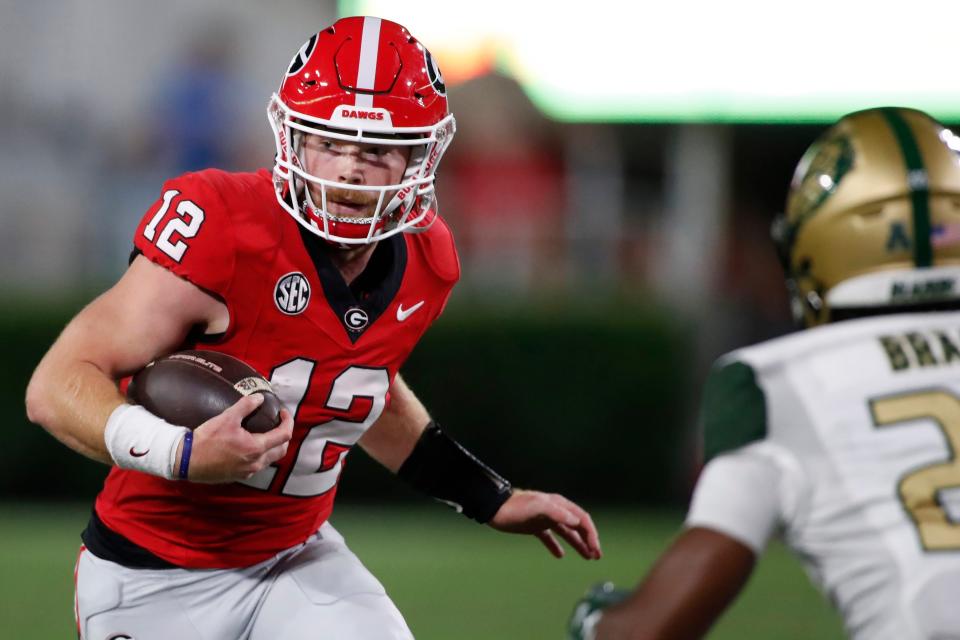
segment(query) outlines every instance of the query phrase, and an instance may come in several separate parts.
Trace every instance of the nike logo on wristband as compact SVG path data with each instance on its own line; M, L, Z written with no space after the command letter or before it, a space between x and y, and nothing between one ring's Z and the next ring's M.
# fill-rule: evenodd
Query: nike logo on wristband
M453 509L458 513L463 513L463 506L453 501L446 500L441 498L434 498L436 501L447 505Z
M129 454L133 457L142 457L149 453L149 449L145 450L141 452L137 452L133 446L129 450Z

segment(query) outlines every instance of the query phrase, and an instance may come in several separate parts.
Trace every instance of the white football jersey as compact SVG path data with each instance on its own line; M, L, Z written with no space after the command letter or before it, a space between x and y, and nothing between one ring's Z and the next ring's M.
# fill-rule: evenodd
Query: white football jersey
M800 332L730 353L718 361L706 385L703 418L707 464L697 486L686 524L720 530L759 552L777 530L802 561L811 578L842 613L849 635L858 639L960 638L960 439L960 312L891 315L843 322Z

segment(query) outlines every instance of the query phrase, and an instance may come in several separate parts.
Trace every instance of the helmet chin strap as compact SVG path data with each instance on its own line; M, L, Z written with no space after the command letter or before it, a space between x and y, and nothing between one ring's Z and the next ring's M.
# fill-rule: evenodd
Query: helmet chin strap
M317 206L314 202L309 187L305 183L303 186L303 201L301 207L301 215L308 223L322 231L323 227L315 221L317 217L326 218L328 222L332 222L330 214L326 213L322 208ZM330 245L338 249L345 250L365 245L355 245L331 240L324 238ZM339 224L355 224L359 226L363 225L368 227L372 224L368 218L366 222L352 222L346 219L339 219L335 222ZM314 215L310 215L310 211L314 211Z

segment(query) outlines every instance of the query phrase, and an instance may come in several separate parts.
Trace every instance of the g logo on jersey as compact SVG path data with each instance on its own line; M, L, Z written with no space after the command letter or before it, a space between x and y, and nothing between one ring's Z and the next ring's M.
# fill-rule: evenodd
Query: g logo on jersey
M437 93L442 96L446 96L446 87L440 70L435 60L428 50L424 47L424 53L426 69L428 77L432 86Z
M344 322L347 328L352 331L359 331L365 328L369 321L369 316L362 308L354 307L346 311L344 315Z
M274 294L276 306L283 313L287 315L298 315L306 309L310 298L310 286L305 276L299 272L292 272L281 277L276 284Z

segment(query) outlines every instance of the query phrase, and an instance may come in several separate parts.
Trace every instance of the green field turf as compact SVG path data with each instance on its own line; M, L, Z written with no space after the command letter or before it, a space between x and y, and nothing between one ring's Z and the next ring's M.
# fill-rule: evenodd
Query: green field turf
M383 582L420 640L562 639L565 621L576 599L588 585L606 578L630 586L669 540L679 521L679 514L655 512L600 511L594 514L601 533L605 559L588 563L572 556L556 561L532 538L501 534L472 523L438 506L421 509L403 510L368 507L338 508L333 521L356 553ZM75 637L72 616L72 572L78 544L78 534L86 520L87 508L0 505L0 637L21 640L46 640ZM838 619L810 586L795 560L780 546L771 547L745 593L709 637L717 639L774 638L781 640L828 640L843 637Z

